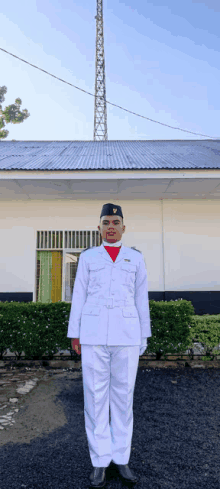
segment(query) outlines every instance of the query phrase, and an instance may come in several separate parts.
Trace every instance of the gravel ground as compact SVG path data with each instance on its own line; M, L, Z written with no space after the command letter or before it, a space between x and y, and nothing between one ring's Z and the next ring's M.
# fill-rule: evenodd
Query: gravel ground
M140 479L135 487L146 489L220 489L220 369L161 368L157 369L139 367L137 376L134 397L134 424L131 455L129 465ZM72 371L65 371L62 376L54 376L50 383L41 382L39 386L28 394L23 407L19 412L15 425L7 431L8 441L4 440L0 448L0 489L67 489L89 488L89 476L92 469L84 424L82 375L75 376ZM112 463L106 471L107 481L106 488L117 489L130 486L120 480ZM34 402L38 417L34 424L30 413ZM22 427L19 436L13 436L13 430L19 430L19 422ZM32 429L32 436L27 435Z

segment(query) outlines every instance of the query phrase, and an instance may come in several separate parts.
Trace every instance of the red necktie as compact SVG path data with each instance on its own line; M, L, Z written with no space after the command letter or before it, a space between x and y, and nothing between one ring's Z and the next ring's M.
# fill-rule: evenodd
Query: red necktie
M114 246L110 247L112 246L104 246L106 250L109 254L113 261L114 263L116 259L120 250L121 246L118 247Z

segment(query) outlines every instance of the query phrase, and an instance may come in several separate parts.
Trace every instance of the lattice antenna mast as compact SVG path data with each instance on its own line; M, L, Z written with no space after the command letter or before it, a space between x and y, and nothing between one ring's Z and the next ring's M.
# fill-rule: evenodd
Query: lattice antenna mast
M108 140L107 129L107 119L106 98L105 75L105 67L104 44L103 19L103 0L97 0L97 14L95 18L96 20L96 65L95 88L95 96L94 119L94 140Z

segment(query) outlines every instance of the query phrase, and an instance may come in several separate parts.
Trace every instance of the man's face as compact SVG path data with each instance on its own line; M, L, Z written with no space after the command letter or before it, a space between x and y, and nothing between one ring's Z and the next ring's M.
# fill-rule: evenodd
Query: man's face
M117 216L114 215L110 216L102 216L100 226L99 224L98 228L101 234L103 240L105 240L110 243L114 243L121 240L121 237L125 230L125 226L122 224L122 220L121 216Z

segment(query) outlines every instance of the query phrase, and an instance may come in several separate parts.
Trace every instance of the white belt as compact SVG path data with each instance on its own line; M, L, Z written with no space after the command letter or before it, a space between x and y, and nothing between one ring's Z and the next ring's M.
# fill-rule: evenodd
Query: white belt
M110 297L106 299L90 299L86 301L86 304L97 305L103 305L107 306L107 308L119 307L134 306L135 304L135 303L134 299L128 300L117 300L112 297Z

